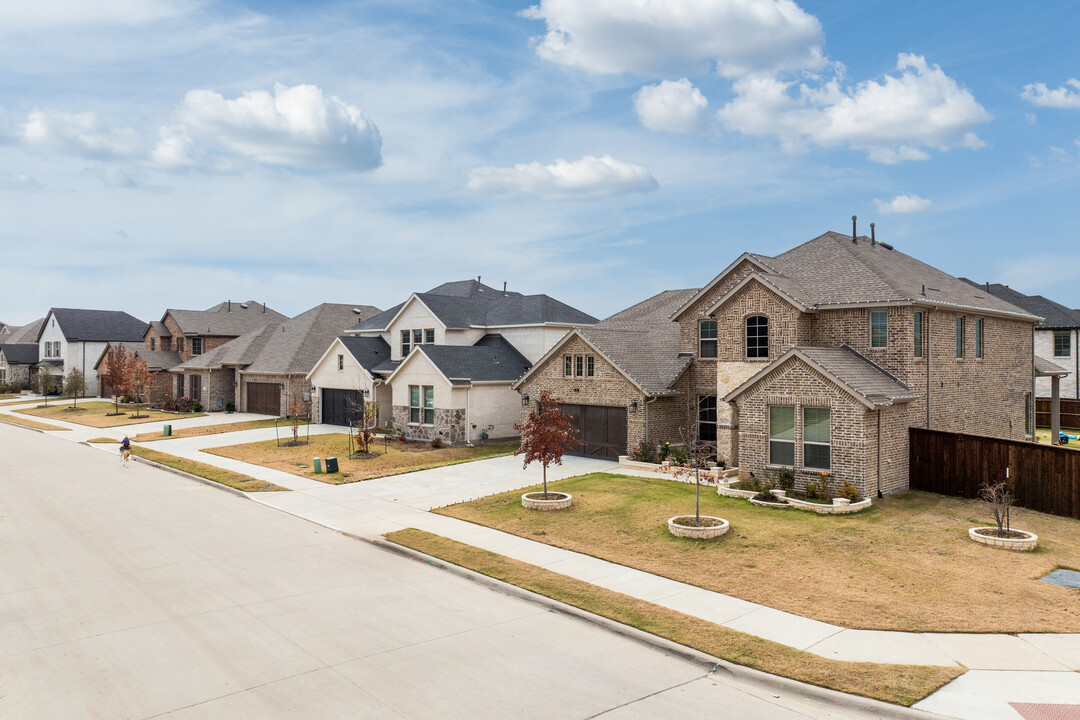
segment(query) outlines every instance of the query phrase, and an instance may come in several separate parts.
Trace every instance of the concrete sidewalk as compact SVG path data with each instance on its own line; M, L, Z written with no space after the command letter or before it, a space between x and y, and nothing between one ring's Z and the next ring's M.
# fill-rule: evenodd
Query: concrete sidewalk
M1080 714L1080 635L1060 634L1019 635L885 632L848 629L799 616L467 522L429 512L434 508L540 484L542 471L536 467L522 469L520 457L503 457L337 486L283 473L271 478L265 468L239 470L290 488L295 492L249 494L250 499L336 530L370 538L408 526L422 529L734 629L836 660L966 667L984 675L964 675L916 706L955 717L1012 720L1025 717L1007 703L1031 697L1055 698L1046 702L1075 703ZM200 452L201 448L266 439L264 430L168 441L168 452L233 470L235 461ZM631 472L609 461L566 457L563 465L549 468L548 481L598 471L657 476L653 473ZM1003 688L1014 687L1009 678L1022 678L1027 692L999 698ZM979 713L959 711L978 698Z

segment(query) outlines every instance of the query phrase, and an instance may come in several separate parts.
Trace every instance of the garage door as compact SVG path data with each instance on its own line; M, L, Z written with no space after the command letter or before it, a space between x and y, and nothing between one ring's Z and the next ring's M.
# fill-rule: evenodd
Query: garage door
M358 390L323 389L321 410L322 416L322 423L327 424L346 426L350 425L363 415L364 402L361 394Z
M560 410L570 416L572 425L577 432L581 445L572 450L569 454L595 458L617 460L619 455L626 454L626 409L622 407L613 407L582 405L561 405Z
M280 386L276 383L247 383L247 412L277 416L281 415L280 404Z

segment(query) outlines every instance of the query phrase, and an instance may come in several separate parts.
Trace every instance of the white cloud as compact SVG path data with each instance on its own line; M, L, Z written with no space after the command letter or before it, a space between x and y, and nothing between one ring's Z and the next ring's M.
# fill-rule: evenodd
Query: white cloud
M899 54L897 66L900 76L886 75L882 82L870 80L851 87L842 87L836 78L815 88L802 83L793 94L794 83L782 81L771 75L758 74L734 81L737 97L720 110L716 116L729 128L749 135L776 137L787 150L802 150L808 142L827 147L844 145L867 152L871 161L889 164L929 158L925 148L945 150L955 147L979 148L984 145L973 129L991 118L968 90L962 88L936 65L929 65L922 56Z
M815 68L823 66L821 23L790 0L668 0L661 2L646 0L544 0L521 13L526 17L547 22L547 34L534 40L537 54L543 59L597 74L632 72L657 75L698 71L715 61L717 72L732 78L751 72Z
M1052 90L1044 83L1036 83L1025 85L1021 98L1037 106L1067 109L1080 109L1080 79L1070 78L1064 85Z
M194 167L203 162L204 153L194 142L188 133L187 128L182 126L160 127L157 143L151 152L151 162L155 165L165 168L177 168Z
M0 3L0 34L29 31L66 26L91 25L108 25L131 26L170 18L184 14L193 8L196 3L183 0L93 0L35 0L31 2L12 2Z
M232 101L211 90L191 90L185 96L178 116L189 134L203 146L213 146L268 164L304 169L370 170L381 166L381 136L377 127L362 110L333 96L326 97L318 86L310 85L287 86L277 83L273 92L251 91ZM184 161L191 158L192 149L177 128L165 132L155 152L162 161Z
M648 85L641 88L634 96L635 109L642 124L650 130L674 133L690 133L701 129L704 117L704 111L708 104L707 99L687 78L674 81L667 80L657 85Z
M74 113L46 110L36 110L29 113L27 120L16 129L15 136L25 144L39 150L92 158L107 159L134 157L143 151L143 141L132 128L113 128L106 125L92 112Z
M883 201L879 199L875 199L875 204L878 211L883 214L897 214L920 213L926 211L932 205L932 201L910 193L895 196L890 201Z
M547 166L537 162L516 165L512 168L480 167L470 171L467 186L470 190L487 193L520 193L552 198L574 198L595 197L634 192L648 192L656 189L658 184L651 174L642 166L617 160L609 156L597 157L591 155L572 162L561 159Z

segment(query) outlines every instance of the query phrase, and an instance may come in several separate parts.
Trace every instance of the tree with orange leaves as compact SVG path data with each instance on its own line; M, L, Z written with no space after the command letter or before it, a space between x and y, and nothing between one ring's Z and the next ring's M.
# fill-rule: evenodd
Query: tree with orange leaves
M572 426L570 416L560 411L557 407L561 400L553 396L549 390L543 390L540 394L537 406L529 415L525 422L515 425L521 436L521 445L513 455L525 455L523 467L527 468L532 462L540 462L543 468L544 499L548 499L546 471L550 464L561 465L563 454L578 444L576 431Z

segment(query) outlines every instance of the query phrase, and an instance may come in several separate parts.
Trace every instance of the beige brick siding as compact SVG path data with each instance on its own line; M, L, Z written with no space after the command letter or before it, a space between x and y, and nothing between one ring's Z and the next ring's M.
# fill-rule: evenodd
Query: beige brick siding
M756 280L752 280L730 298L715 312L719 341L719 360L729 362L759 362L764 364L778 357L793 346L809 344L811 329L808 315L800 312L792 305ZM763 315L768 318L769 342L769 358L755 359L746 357L746 321L748 317Z
M152 344L156 344L156 349L162 351L173 351L176 345L176 339L184 338L183 349L179 354L182 362L186 362L196 356L191 353L191 337L186 337L170 313L166 315L163 322L173 337L160 337L155 329L151 325L145 336L144 342L146 349L150 350ZM204 354L230 341L234 337L210 336L202 337L203 343L202 353ZM151 344L151 338L156 342Z
M880 443L881 447L880 488L883 495L906 490L909 486L909 435L908 428L912 425L911 418L913 408L909 402L871 411L866 413L866 451L865 486L864 495L875 496L879 488L878 481L878 418L881 423Z
M310 386L304 374L285 375L250 373L241 372L240 389L240 400L237 404L237 408L246 410L247 396L246 383L284 383L284 387L280 392L279 416L290 414L291 398L300 398L304 414L310 413L310 400L302 400L310 395Z

